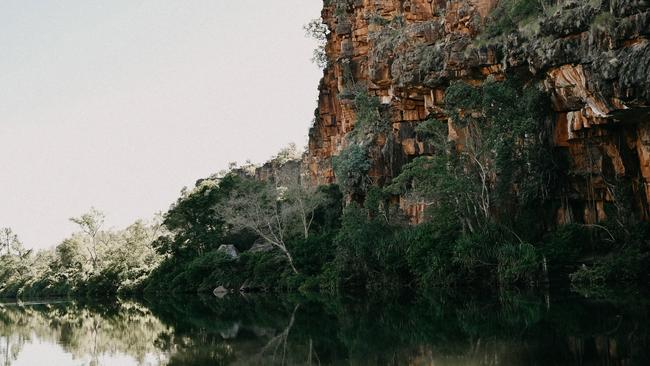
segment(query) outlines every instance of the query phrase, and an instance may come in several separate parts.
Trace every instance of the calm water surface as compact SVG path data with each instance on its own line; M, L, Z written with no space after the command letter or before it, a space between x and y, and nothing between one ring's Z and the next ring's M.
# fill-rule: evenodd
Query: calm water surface
M353 301L342 299L271 296L184 297L129 300L100 303L63 302L7 303L0 305L0 365L325 365L650 365L650 316L648 302L636 297L605 301L594 301L580 298L551 300L547 297L527 296L516 294L493 299L476 299L469 295L374 301Z

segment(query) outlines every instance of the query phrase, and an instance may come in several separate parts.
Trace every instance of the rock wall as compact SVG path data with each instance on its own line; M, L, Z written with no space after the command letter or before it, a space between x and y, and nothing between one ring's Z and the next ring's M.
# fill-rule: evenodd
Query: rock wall
M301 184L302 165L302 161L298 159L276 159L269 160L260 166L249 164L231 169L230 172L235 174L243 178L250 178L262 182L271 183L277 186L291 186Z
M273 182L279 185L288 186L299 184L301 175L301 160L292 160L282 161L272 160L267 162L263 165L255 169L254 178L260 181L267 182Z
M309 147L303 163L307 179L313 184L333 183L336 179L331 161L347 144L346 136L355 128L355 107L348 96L350 85L362 85L379 98L390 114L390 132L378 139L371 152L372 166L369 176L374 184L384 185L399 173L402 166L417 156L430 153L424 141L418 138L414 126L431 117L446 118L442 107L446 88L456 79L479 85L488 77L504 78L517 74L542 85L550 94L554 113L553 144L558 153L566 156L566 185L555 194L558 202L557 222L593 222L605 219L605 205L617 201L613 182L622 182L630 189L632 210L637 217L648 220L650 216L650 77L650 2L645 0L542 0L544 11L512 30L496 36L486 37L485 29L499 0L325 0L322 17L330 31L326 48L329 64L320 83L317 117L309 135ZM401 205L415 221L420 220L423 206L400 198Z

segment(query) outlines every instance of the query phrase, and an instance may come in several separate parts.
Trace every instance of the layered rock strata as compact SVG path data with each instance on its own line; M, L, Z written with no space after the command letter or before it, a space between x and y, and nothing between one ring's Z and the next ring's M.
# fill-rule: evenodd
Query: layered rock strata
M650 2L643 0L542 0L543 11L502 34L485 34L499 0L326 0L321 16L329 31L326 52L329 63L319 87L320 92L315 122L309 134L309 148L303 162L307 180L315 185L336 182L331 160L349 143L348 136L355 126L355 107L348 95L351 85L364 85L371 95L378 97L389 115L388 132L378 138L370 152L372 167L368 175L374 184L383 185L399 174L401 167L415 157L432 153L415 131L416 125L430 118L445 119L443 105L446 88L456 79L477 85L489 78L501 79L516 75L540 84L550 95L554 121L552 127L553 145L558 153L566 157L565 184L555 195L559 208L555 214L559 223L572 222L594 223L606 218L605 207L618 200L612 187L617 181L631 187L632 210L638 218L649 220L650 181ZM420 220L423 206L401 198L402 206L416 221Z

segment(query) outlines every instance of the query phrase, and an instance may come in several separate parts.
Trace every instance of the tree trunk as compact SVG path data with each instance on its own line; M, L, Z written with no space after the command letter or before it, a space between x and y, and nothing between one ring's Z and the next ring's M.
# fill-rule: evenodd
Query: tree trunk
M299 273L294 264L293 259L291 255L286 248L283 250L288 259L290 266L295 274L299 274Z

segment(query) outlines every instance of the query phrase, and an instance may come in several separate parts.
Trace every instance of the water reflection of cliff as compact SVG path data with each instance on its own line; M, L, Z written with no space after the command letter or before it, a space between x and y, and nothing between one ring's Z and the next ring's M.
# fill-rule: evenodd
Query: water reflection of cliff
M111 364L111 355L129 355L139 364L186 365L308 364L317 365L554 365L566 364L589 365L648 365L650 361L648 305L624 301L620 303L573 300L548 304L540 299L509 295L493 301L438 297L420 298L404 303L386 300L361 302L338 299L275 297L260 296L250 297L229 296L223 299L191 297L123 301L110 304L51 303L0 306L0 365L9 365L20 357L23 346L37 339L57 344L76 359L92 359L91 364Z

